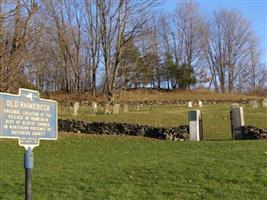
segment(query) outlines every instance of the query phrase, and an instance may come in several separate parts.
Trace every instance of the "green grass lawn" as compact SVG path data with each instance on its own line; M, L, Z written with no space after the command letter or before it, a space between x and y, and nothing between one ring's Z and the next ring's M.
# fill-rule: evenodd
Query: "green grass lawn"
M134 199L138 200L157 199L167 200L192 199L228 200L265 199L267 195L267 141L215 141L193 142L176 142L135 137L103 136L64 134L60 134L58 141L41 141L41 145L33 151L35 158L33 176L33 199L40 200L91 200L101 199L105 200L112 199L121 200ZM0 200L24 200L24 193L23 149L17 145L16 140L6 140L0 139Z
M167 105L165 106L156 106L151 109L150 107L141 107L140 111L138 111L134 108L130 108L130 112L110 115L105 115L100 113L95 116L89 115L89 108L85 106L82 106L77 117L73 117L70 110L63 107L59 107L59 118L70 118L81 119L91 121L99 121L120 122L140 124L150 125L158 127L175 127L182 124L188 124L188 108L185 106L181 106ZM230 105L222 104L218 104L216 105L204 105L203 109L201 107L204 126L204 140L227 140L231 138L230 119ZM245 118L245 124L267 129L267 108L254 108L254 109L249 106L244 106Z

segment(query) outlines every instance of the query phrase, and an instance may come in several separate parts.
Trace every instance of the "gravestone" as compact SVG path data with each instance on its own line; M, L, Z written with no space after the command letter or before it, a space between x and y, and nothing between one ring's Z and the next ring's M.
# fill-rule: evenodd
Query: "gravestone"
M189 101L188 104L188 108L192 108L192 101Z
M258 108L259 106L259 105L258 101L254 100L256 101L253 101L252 106L252 108Z
M202 108L203 106L203 105L202 101L199 101L199 107Z
M191 110L193 111L189 111L189 135L190 141L199 141L203 139L203 130L202 123L201 114L200 110Z
M137 111L140 111L140 105L137 105Z
M91 102L91 109L90 110L92 115L95 115L97 111L98 108L97 103L98 102Z
M111 114L111 105L108 103L107 102L104 106L104 114Z
M230 113L231 123L232 139L237 139L235 140L243 139L244 127L245 123L244 122L244 116L243 107L242 107L237 104L232 104Z
M127 113L128 111L128 106L125 102L125 104L123 104L123 113Z
M255 100L251 100L253 101L250 101L250 106L251 104L252 108L258 108L259 107L259 103Z
M119 114L120 110L120 104L116 104L118 103L114 104L113 108L113 112L111 113L115 114Z
M267 107L267 98L264 98L262 103L262 107Z
M79 102L75 102L73 108L73 115L76 116L77 116L79 108Z

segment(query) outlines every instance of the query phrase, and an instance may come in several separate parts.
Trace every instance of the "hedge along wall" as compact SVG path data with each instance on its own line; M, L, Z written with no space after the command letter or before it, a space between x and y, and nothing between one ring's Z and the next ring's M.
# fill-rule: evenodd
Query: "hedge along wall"
M153 138L179 141L188 140L189 138L189 125L180 125L179 127L171 128L158 128L150 126L145 125L129 124L123 123L107 122L109 123L101 122L90 122L78 120L64 119L58 119L58 131L69 132L89 134L98 134L117 135L121 135L140 136Z

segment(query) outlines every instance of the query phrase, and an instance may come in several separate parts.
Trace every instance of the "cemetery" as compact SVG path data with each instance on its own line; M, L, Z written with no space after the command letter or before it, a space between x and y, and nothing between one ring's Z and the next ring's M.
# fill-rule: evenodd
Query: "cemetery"
M235 99L227 100L228 103L204 103L214 101L202 99L201 102L191 100L192 107L187 105L190 100L184 100L183 104L178 103L182 100L167 100L170 104L158 102L152 105L141 101L136 103L126 102L110 104L108 113L105 114L106 105L96 101L88 102L74 102L67 105L59 102L58 107L58 124L59 138L56 142L41 141L41 145L35 149L35 165L33 179L33 196L37 199L87 199L94 198L99 199L108 197L118 199L136 199L143 198L148 199L197 198L204 197L210 199L247 199L252 193L254 199L259 199L266 194L263 182L267 180L263 166L266 160L267 118L267 108L263 106L264 99L257 99L259 105L256 109L249 100L244 103ZM9 168L2 176L1 186L6 190L0 190L0 195L6 199L19 199L23 194L23 169L21 165L21 159L22 149L17 147L16 140L1 139L1 160L0 170L4 171ZM195 116L201 116L201 120L202 128L196 137L191 135L190 127L194 125L194 116L190 117L190 111L199 113ZM236 113L244 116L242 120L237 117L235 124L242 125L241 129L233 129L238 131L242 130L242 138L232 138L235 132L231 133L232 119ZM231 110L242 107L242 113ZM241 166L247 166L241 171ZM201 142L187 142L191 140Z
M267 200L267 51L266 15L267 1L178 0L0 0L0 200L221 200Z
M61 104L59 107L59 116L63 119L59 122L65 123L64 127L73 127L71 128L63 128L62 131L69 132L90 133L90 131L97 133L93 128L85 128L79 123L94 122L101 122L104 126L102 127L109 127L108 130L99 130L101 133L104 132L108 134L120 134L116 129L117 126L125 127L120 130L129 130L126 124L139 126L142 125L147 125L156 128L162 127L166 129L181 126L189 126L189 119L188 115L190 110L200 110L201 114L203 117L204 140L212 140L231 139L231 117L230 113L231 109L231 105L236 105L241 107L246 111L242 114L246 123L241 125L245 127L247 126L252 127L258 130L262 130L261 133L264 134L267 125L265 120L266 116L266 109L262 103L264 99L257 100L258 104L262 106L256 108L250 104L251 100L244 101L240 100L228 100L227 104L223 101L215 104L205 104L202 102L211 102L206 100L200 101L189 101L182 104L178 103L181 101L173 101L177 104L172 103L168 104L161 104L158 102L154 104L148 104L145 102L141 101L133 103L117 103L109 105L110 109L107 113L105 105L98 102L98 112L94 115L90 114L90 103L83 102L79 108L79 116L72 115L73 109L71 105ZM256 137L249 137L247 136L243 138L252 138L256 139ZM239 102L239 104L232 104L232 102ZM125 108L127 105L127 112L125 112ZM247 132L245 128L243 134ZM103 122L107 122L105 126ZM114 129L112 124L114 121ZM263 136L257 138L265 138ZM71 118L73 120L67 120Z

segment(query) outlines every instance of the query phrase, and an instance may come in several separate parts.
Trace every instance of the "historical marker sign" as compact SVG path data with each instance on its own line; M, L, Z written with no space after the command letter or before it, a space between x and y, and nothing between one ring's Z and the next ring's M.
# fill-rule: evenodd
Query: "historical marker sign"
M30 147L32 149L39 144L39 139L48 140L57 140L57 102L52 100L47 100L39 98L39 93L40 92L26 89L20 89L18 95L7 94L5 93L0 93L0 138L19 138L19 145L24 146L26 150Z

